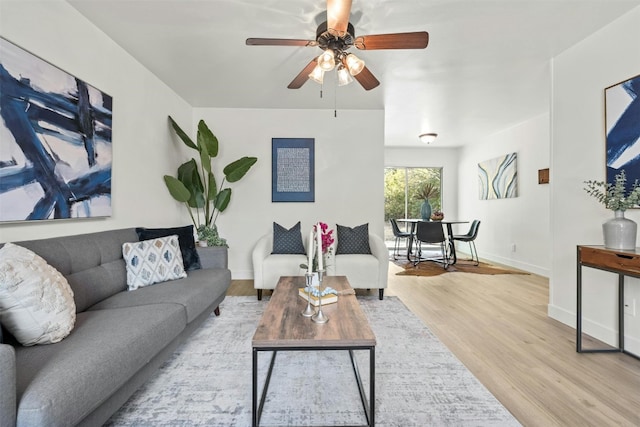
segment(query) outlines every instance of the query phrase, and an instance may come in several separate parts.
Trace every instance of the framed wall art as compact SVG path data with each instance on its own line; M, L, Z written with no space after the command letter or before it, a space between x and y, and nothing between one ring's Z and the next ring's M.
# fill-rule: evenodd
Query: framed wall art
M517 153L512 153L478 163L479 198L482 200L494 199L511 198L517 197L517 171L516 167Z
M640 74L624 81L608 87L604 89L605 107L606 154L606 166L607 182L613 184L615 180L615 175L619 174L621 170L625 170L628 186L640 178Z
M112 97L3 38L0 39L0 133L0 221L21 221L75 218L104 217L111 215L112 125Z
M272 138L272 202L314 202L314 138Z

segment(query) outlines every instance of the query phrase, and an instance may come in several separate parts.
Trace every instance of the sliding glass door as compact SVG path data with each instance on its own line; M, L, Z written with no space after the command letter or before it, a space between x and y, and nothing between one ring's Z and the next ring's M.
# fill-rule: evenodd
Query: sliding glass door
M421 218L421 204L428 198L433 211L442 209L441 195L442 191L441 181L443 168L386 167L385 172L385 241L393 241L394 237L390 226L389 219L410 218Z

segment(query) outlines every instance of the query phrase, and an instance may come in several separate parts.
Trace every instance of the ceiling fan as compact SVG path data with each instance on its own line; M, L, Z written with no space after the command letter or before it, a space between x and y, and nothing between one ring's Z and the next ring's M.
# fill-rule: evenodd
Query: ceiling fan
M361 50L398 49L423 49L428 46L429 36L426 31L402 33L367 35L355 37L354 26L349 22L352 0L327 0L327 20L318 26L315 40L297 39L262 38L248 38L245 44L253 46L318 46L323 52L317 57L313 58L291 82L287 87L291 89L298 89L309 79L322 83L325 71L337 70L338 85L344 85L350 83L354 78L362 85L365 90L370 90L378 86L379 82L366 66L362 60L348 50L353 46Z

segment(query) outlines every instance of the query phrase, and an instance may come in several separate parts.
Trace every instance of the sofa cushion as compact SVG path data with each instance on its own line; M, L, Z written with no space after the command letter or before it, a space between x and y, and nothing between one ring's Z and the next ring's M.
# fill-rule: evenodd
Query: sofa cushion
M349 254L371 254L369 242L368 222L359 226L351 228L346 226L337 225L337 242L336 255Z
M136 233L138 234L139 240L148 240L177 234L185 271L200 269L201 265L199 255L196 248L194 236L194 230L193 225L187 225L189 226L165 228L136 228Z
M59 342L71 332L75 322L76 310L72 291L65 277L42 258L28 249L8 242L0 250L0 323L22 344L26 346Z
M66 277L74 293L76 312L82 312L88 307L111 295L126 290L126 270L122 255L122 243L139 240L133 228L83 234L19 242L15 243L29 249L41 256L53 267Z
M288 230L275 222L273 224L273 247L272 254L306 254L302 239L301 230L301 224L300 221Z
M190 271L187 278L158 284L128 292L117 294L89 308L89 310L99 310L139 306L147 304L168 303L172 302L182 305L186 310L188 324L192 321L217 299L225 295L231 280L231 272L226 269L205 269Z
M62 342L47 346L29 347L16 347L17 393L19 398L18 425L33 426L76 425L115 392L160 351L179 335L186 325L186 313L180 304L156 304L127 308L84 312L78 314L75 330Z
M122 247L123 257L126 263L127 273L127 284L129 290L135 290L141 287L176 279L186 277L181 256L177 235L174 235L165 237L137 242L130 242L124 243Z

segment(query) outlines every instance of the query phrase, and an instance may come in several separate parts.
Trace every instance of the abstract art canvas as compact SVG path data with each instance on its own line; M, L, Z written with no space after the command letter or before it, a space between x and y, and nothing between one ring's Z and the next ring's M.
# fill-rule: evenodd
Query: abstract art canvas
M272 138L272 202L314 202L314 138Z
M517 153L513 153L484 161L478 164L479 189L479 198L482 200L493 199L512 198L517 197L517 172L516 165Z
M0 221L49 220L54 219L103 217L111 215L112 125L112 97L81 80L0 37L0 169Z
M607 182L614 184L615 176L624 169L627 179L628 186L640 178L640 74L627 80L605 88L606 163Z

